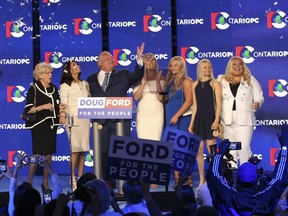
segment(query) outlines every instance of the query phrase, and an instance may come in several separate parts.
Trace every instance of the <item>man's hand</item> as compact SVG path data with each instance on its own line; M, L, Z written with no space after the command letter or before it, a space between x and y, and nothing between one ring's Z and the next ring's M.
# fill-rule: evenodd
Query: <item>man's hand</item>
M137 60L142 60L143 58L143 54L145 45L144 41L139 48L138 46L137 49Z
M18 172L20 168L24 166L29 164L29 156L25 153L18 153L17 157L17 161L13 172L13 177L17 179L18 177Z
M281 126L281 133L280 137L278 134L278 137L281 147L285 146L288 147L288 126L285 124Z
M228 139L223 139L225 140L222 140L219 146L219 150L218 154L223 155L224 155L229 152L229 147L231 143Z
M25 153L18 153L17 156L17 161L15 167L16 168L20 168L24 166L29 164L29 156Z

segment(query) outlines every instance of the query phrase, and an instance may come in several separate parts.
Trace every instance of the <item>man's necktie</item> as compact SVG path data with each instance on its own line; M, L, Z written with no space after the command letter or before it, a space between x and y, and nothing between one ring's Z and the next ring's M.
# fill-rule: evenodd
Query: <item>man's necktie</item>
M105 75L103 82L101 88L102 86L103 91L105 91L108 84L109 72L106 72Z

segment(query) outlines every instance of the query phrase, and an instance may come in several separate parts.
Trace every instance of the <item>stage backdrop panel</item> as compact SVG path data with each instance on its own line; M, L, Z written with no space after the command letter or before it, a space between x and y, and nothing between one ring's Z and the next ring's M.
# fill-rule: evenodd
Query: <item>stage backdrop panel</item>
M225 73L226 64L231 56L240 56L245 62L262 87L265 100L264 104L256 113L256 124L253 140L251 145L253 152L263 159L263 164L268 170L273 169L273 163L268 158L274 157L269 151L278 145L278 140L275 134L275 129L279 129L280 125L288 122L287 115L287 109L282 104L287 103L287 81L288 77L286 68L288 63L287 58L288 54L287 50L288 38L286 37L288 28L287 25L288 20L287 15L288 2L262 1L258 0L252 1L234 1L230 3L181 0L177 2L177 22L178 52L182 57L186 59L189 74L194 80L197 77L196 72L197 63L202 59L207 58L212 62L215 76ZM269 139L263 139L263 136L268 134Z
M82 1L75 1L63 0L58 4L51 4L42 3L40 6L41 22L41 26L49 26L51 30L41 29L41 61L44 61L48 63L54 68L53 79L53 83L60 87L60 79L64 64L70 60L76 60L79 64L81 68L81 78L85 79L90 75L98 70L97 64L98 56L102 49L101 15L101 6L100 1L95 1L89 0L84 2ZM66 133L63 127L58 128L59 133L57 143L57 152L53 158L55 163L55 167L59 173L69 173L69 166L70 144ZM93 161L93 151L90 151L85 158L85 163L88 170L92 171ZM92 138L90 145L92 150L93 147Z
M256 114L256 125L251 147L254 153L263 159L262 164L269 170L273 169L278 145L278 141L274 131L280 128L281 124L288 123L288 117L286 108L288 93L287 85L288 77L287 73L288 39L288 2L268 0L264 2L260 0L247 1L243 0L227 2L219 1L176 0L176 20L171 19L171 1L162 0L158 1L151 1L107 0L108 14L108 34L103 36L108 40L107 48L115 58L117 69L127 68L133 71L136 54L136 47L145 41L145 52L151 52L155 54L161 68L166 68L172 55L181 55L186 61L189 75L194 81L196 77L196 68L198 61L204 58L210 59L213 65L215 77L224 73L226 65L230 57L236 55L243 59L262 86L265 99L263 106ZM101 6L100 1L88 0L84 1L72 0L39 0L40 26L40 34L32 38L32 0L24 1L7 1L1 2L0 11L0 39L1 43L0 50L0 103L1 107L0 118L0 143L1 153L0 157L7 159L11 168L15 162L15 152L24 151L31 155L31 138L30 131L23 129L24 123L19 117L25 104L27 90L32 80L33 63L34 54L40 52L40 61L46 61L54 67L53 83L59 86L61 71L64 64L71 59L77 60L82 68L81 78L85 79L90 75L98 70L97 63L98 55L102 50L102 26L107 24L101 22ZM59 127L58 136L57 154L53 157L56 171L60 174L69 174L69 143L64 127ZM93 151L86 155L85 163L87 170L92 169L93 163ZM135 137L135 113L131 125L132 133ZM40 47L33 45L33 40L40 39ZM172 22L176 22L176 32L172 32ZM172 45L172 38L177 42ZM174 49L178 53L171 53ZM127 92L131 95L132 89ZM28 172L25 167L23 172ZM136 111L136 102L134 107Z
M137 5L137 7L131 6L131 1L127 0L118 0L114 1L108 1L109 15L108 14L109 38L109 48L111 53L114 57L117 69L127 68L133 72L136 62L137 46L140 46L143 41L145 44L144 54L148 52L152 52L158 61L159 68L167 68L169 60L172 56L171 17L171 6L169 1L162 0L160 1L143 1L139 0L133 1L133 5ZM135 126L136 128L135 114L137 106L136 100L134 103L134 113L131 126L132 134L133 136L137 136ZM129 96L132 96L132 87L129 91Z
M0 9L1 14L0 19L1 26L0 31L0 39L1 43L0 50L0 92L1 96L0 103L0 138L1 136L0 145L1 152L0 157L6 160L13 165L10 155L12 155L14 151L21 150L29 152L31 148L30 137L30 131L24 129L24 122L20 119L25 103L26 96L30 83L33 79L32 74L33 69L32 32L32 6L30 1L26 1L21 3L13 1L2 1Z

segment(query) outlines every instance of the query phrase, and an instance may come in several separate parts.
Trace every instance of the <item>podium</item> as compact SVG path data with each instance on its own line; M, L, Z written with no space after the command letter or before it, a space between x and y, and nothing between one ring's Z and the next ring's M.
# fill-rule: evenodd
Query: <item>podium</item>
M102 125L97 122L93 122L93 145L94 165L94 174L98 177L103 176L102 169L101 142L101 134L100 132L102 128ZM124 136L124 132L123 121L117 121L116 124L116 135L119 136ZM124 183L124 181L122 180L118 180L118 194L122 195L123 194L122 187Z
M102 174L102 168L101 151L101 147L100 130L102 129L102 125L97 122L93 122L92 127L93 147L94 165L94 173L97 177L98 179L100 176L104 176ZM94 160L96 159L97 161Z
M114 119L116 126L116 136L124 136L124 119L132 119L132 115L133 101L132 97L82 97L78 99L78 118L82 118L97 119L101 120L102 119L110 120ZM101 131L103 127L102 123L97 122L93 122L92 125L93 147L94 163L94 174L99 178L103 178L102 162L102 158ZM123 194L122 187L125 181L121 180L118 180L118 194Z

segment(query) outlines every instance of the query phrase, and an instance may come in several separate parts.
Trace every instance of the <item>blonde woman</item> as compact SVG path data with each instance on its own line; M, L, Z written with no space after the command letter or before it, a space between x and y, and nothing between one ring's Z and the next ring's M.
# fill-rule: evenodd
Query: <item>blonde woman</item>
M162 97L159 93L164 91L166 84L165 78L161 75L161 71L158 71L158 63L155 57L152 53L148 53L144 55L143 60L145 66L145 70L144 75L140 83L134 88L133 95L135 100L138 101L139 100L137 112L136 123L137 137L144 139L157 140L157 141L161 140L164 122L164 110L162 102ZM150 188L156 188L159 186L156 184L152 184Z
M197 156L197 162L199 174L200 179L198 188L205 183L204 168L204 159L203 155L204 151L204 142L206 142L206 146L210 154L210 146L216 143L216 139L213 135L213 130L216 130L218 127L220 119L221 107L221 86L219 82L215 80L213 72L212 63L207 59L203 59L198 62L197 69L197 80L193 83L192 88L193 100L192 115L190 124L188 130L189 132L199 136L201 140Z
M240 57L234 56L228 62L226 69L225 75L219 75L217 79L220 81L222 88L222 107L221 120L224 125L224 138L228 139L232 142L241 141L241 150L231 151L230 152L238 163L238 156L240 165L247 161L252 156L252 152L250 146L255 124L255 111L259 109L264 101L263 92L259 83L251 73L244 61ZM237 168L238 164L232 162L232 167Z
M193 81L187 74L186 64L184 59L180 56L176 56L170 59L168 66L169 70L168 74L166 78L167 84L167 88L168 96L169 100L166 106L166 126L175 128L181 130L187 131L190 121L191 115L182 115L189 110L192 104L192 85ZM180 176L179 172L175 170L174 173L175 181L176 185ZM192 186L192 180L190 177L189 182L190 186ZM192 172L192 170L189 171Z

